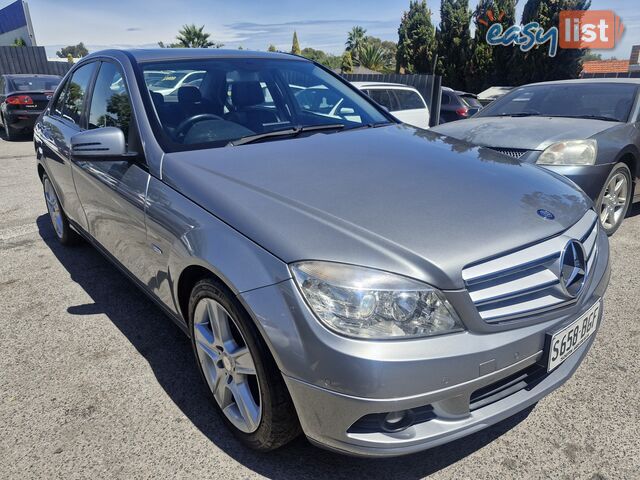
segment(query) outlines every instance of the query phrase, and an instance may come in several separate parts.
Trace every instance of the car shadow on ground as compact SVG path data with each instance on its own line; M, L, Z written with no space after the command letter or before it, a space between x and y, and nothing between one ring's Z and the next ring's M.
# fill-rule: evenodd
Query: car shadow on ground
M226 428L211 404L206 390L196 369L190 343L181 330L150 300L96 250L86 243L73 247L63 247L58 243L47 214L36 219L40 236L77 284L91 297L93 303L69 306L67 312L74 315L105 314L148 362L162 388L190 421L211 441L236 461L265 477L283 479L320 478L393 478L399 476L409 479L422 478L462 459L496 439L524 420L531 413L532 407L494 426L452 443L398 459L367 459L347 457L314 447L302 436L290 444L276 451L264 454L251 451L242 446Z
M33 135L31 132L27 133L28 132L23 132L16 134L13 140L9 141L6 137L5 130L4 132L4 127L0 126L0 139L7 142L26 142L33 141Z

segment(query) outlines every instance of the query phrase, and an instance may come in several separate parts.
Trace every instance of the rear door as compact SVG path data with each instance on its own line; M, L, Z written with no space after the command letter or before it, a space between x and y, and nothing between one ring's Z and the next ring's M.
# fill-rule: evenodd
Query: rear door
M128 144L128 150L140 154L136 159L99 160L72 159L73 175L78 195L86 216L89 233L108 253L138 278L144 273L144 257L151 250L146 247L145 206L147 186L150 177L142 153L142 147L136 126L126 82L119 67L115 63L102 61L87 105L86 120L81 127L89 129L98 129L104 127L117 127L123 131Z
M392 110L392 114L405 123L424 129L429 129L429 111L421 95L416 91L412 89L404 89L398 88L391 90L390 94L395 95L397 102L397 110Z
M88 88L96 72L97 62L91 62L76 69L63 87L59 91L51 106L45 114L38 126L37 137L41 141L38 147L38 154L43 160L64 211L69 218L77 223L86 230L87 226L86 219L78 198L72 176L70 160L70 138L80 131Z

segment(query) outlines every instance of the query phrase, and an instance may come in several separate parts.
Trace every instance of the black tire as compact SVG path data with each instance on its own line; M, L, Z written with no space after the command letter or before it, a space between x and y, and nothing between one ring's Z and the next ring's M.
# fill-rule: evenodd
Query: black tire
M61 207L57 195L47 174L43 174L42 180L44 192L45 200L55 235L61 245L70 246L80 243L81 238L78 233L73 230L70 225L67 217ZM55 198L56 203L57 203L61 219L59 227L57 228L54 222L50 207L49 201L47 199L47 181L51 188L50 192Z
M12 141L16 139L17 135L17 134L14 129L9 126L7 121L5 120L7 119L3 119L3 122L5 134L5 139L8 141Z
M625 163L620 162L615 165L606 180L596 202L597 213L599 214L601 221L601 225L606 234L609 236L613 235L621 225L628 212L629 207L631 203L631 199L633 195L633 186L630 169ZM602 222L602 215L604 208L605 195L609 184L613 177L620 174L625 177L627 184L627 188L626 203L621 210L618 220L611 226Z
M206 278L198 282L193 289L189 301L189 325L192 347L200 374L207 389L211 401L227 426L240 441L251 449L259 451L271 451L286 444L298 436L301 430L294 407L282 375L254 323L234 295L220 282L212 278ZM253 433L245 433L232 424L219 407L208 384L196 349L194 329L194 315L197 303L205 298L213 299L225 308L237 326L253 358L257 374L262 412L259 427Z

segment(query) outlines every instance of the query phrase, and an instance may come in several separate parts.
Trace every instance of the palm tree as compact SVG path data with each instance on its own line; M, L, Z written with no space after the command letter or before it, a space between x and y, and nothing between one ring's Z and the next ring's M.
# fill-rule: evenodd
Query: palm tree
M385 50L379 45L369 43L365 43L360 48L358 58L359 65L374 71L382 71L389 66L388 56L386 54Z
M348 36L346 44L346 50L350 52L354 60L357 60L359 52L361 48L365 42L366 36L366 29L360 26L354 26L350 32L348 32Z
M211 47L220 48L222 45L209 40L210 34L203 31L205 26L198 27L194 24L189 25L184 25L176 38L178 46L186 48L206 48Z

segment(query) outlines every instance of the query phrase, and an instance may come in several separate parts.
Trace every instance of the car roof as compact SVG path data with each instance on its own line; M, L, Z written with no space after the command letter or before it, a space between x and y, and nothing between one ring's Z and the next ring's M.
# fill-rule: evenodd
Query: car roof
M416 90L415 87L408 85L398 83L382 82L369 82L355 81L350 83L356 87L360 89L361 88L374 88L407 89Z
M156 48L154 49L114 49L104 50L93 53L86 58L95 56L119 54L124 53L134 58L135 62L143 62L167 60L190 59L229 58L251 58L282 59L304 61L310 61L302 57L291 54L245 50L238 50L207 48Z
M640 85L640 78L591 78L587 79L583 79L561 80L542 82L533 83L522 86L541 85L547 85L570 84L586 84L609 83L616 83L633 84Z
M5 74L1 76L3 76L6 78L49 78L53 79L54 78L58 79L62 78L58 75L42 74Z

